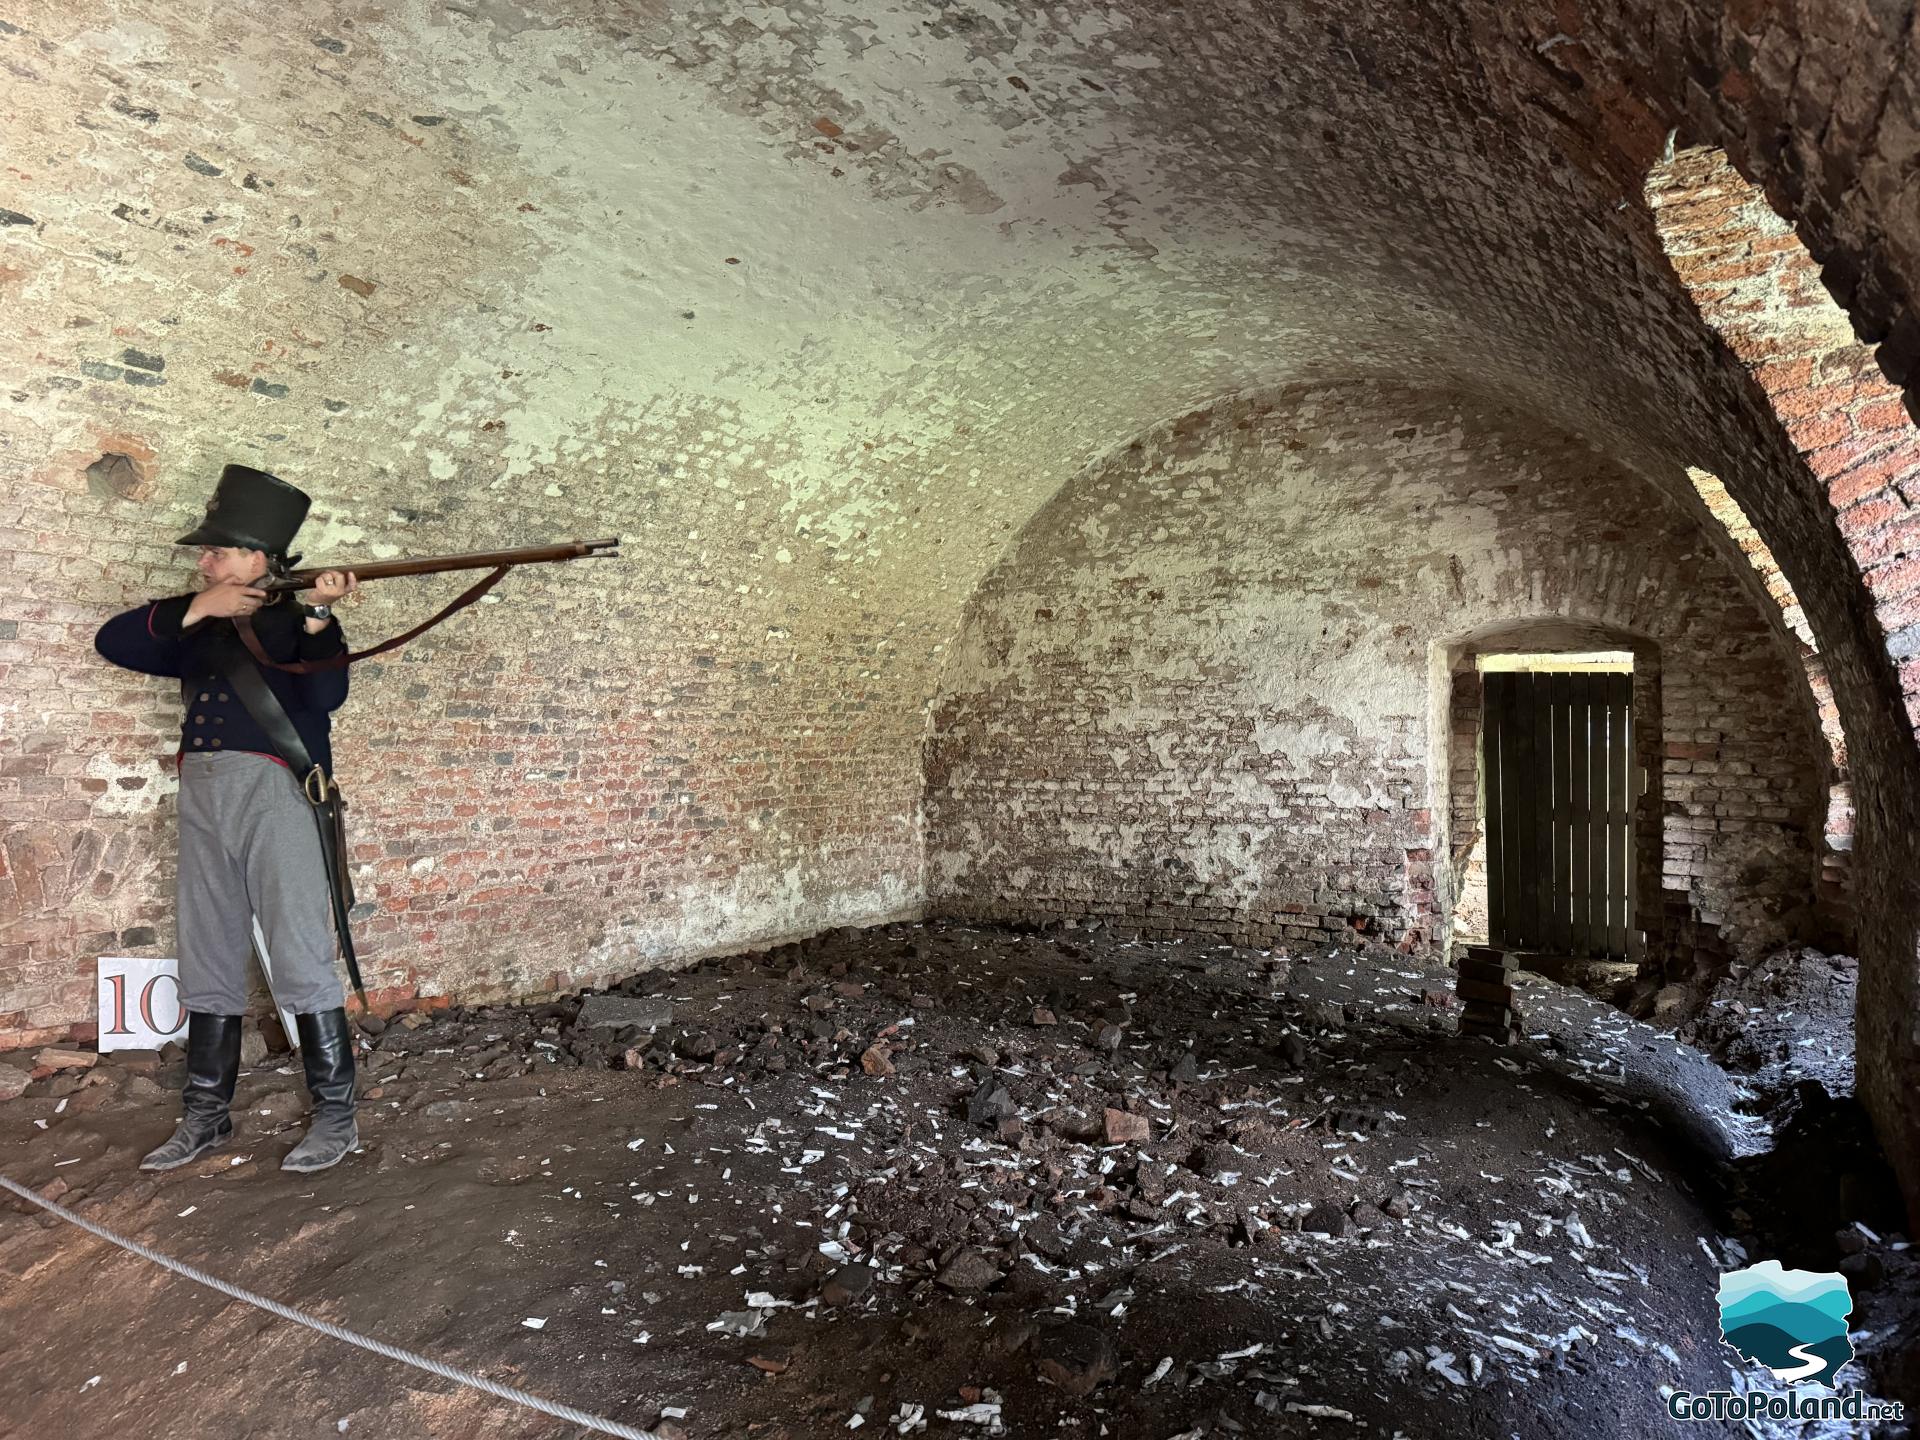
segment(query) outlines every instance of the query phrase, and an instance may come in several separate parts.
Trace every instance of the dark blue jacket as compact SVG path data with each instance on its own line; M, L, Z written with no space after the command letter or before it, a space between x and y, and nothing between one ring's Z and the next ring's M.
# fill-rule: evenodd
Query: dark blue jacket
M191 680L181 734L181 753L235 749L274 756L274 747L227 684L213 647L240 643L227 619L209 619L183 631L182 623L193 597L185 595L156 601L113 617L100 628L94 641L99 654L112 663L140 673ZM329 715L343 704L348 694L348 671L344 668L297 676L270 669L260 670L301 736L312 759L332 774ZM278 662L326 659L347 649L337 618L318 634L307 634L301 613L291 602L267 606L252 616L254 628L268 656Z

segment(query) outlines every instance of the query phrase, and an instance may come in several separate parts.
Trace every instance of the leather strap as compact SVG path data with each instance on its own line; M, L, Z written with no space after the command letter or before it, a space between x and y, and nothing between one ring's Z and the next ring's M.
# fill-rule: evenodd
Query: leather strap
M401 634L362 651L347 653L321 660L280 663L268 657L255 632L249 617L235 617L234 625L249 653L258 665L285 673L304 675L339 669L400 647L479 599L504 577L513 566L501 566L466 591L432 617Z
M259 670L236 645L217 639L213 649L216 660L238 698L295 777L314 815L319 832L327 884L339 947L355 991L359 994L364 1009L368 1004L350 929L350 912L355 900L345 849L344 811L347 805L339 788L310 755L295 725ZM190 692L190 684L183 681L183 694ZM235 620L236 631L245 621Z

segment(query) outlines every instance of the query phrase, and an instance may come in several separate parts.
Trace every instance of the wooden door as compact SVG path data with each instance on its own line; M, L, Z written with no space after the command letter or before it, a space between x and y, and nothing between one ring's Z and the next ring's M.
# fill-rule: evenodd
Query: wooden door
M1630 673L1488 672L1483 675L1482 771L1484 779L1490 941L1497 947L1567 956L1625 958L1633 907L1631 677Z

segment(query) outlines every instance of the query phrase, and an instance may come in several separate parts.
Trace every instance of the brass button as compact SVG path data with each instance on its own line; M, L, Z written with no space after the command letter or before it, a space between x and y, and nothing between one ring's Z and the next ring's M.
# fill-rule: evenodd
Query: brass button
M193 741L194 746L198 747L203 746L204 742L200 737L195 737Z
M216 738L211 741L212 747L219 748L222 743L220 739Z
M228 701L229 697L226 693L221 693L218 697L219 701L224 702Z
M203 692L199 695L199 699L204 702L208 700L210 696L208 692Z
M194 724L205 724L205 715L194 715Z
M224 724L225 716L216 716L213 722L217 725Z

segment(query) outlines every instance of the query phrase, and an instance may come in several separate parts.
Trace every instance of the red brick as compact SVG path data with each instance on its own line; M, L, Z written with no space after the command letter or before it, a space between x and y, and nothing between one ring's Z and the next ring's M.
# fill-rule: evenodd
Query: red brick
M1865 566L1874 567L1894 561L1903 556L1920 554L1920 515L1903 508L1900 517L1867 534L1851 538L1851 547L1857 559Z
M1907 432L1913 423L1908 416L1903 400L1896 396L1866 406L1854 415L1856 432L1862 434L1883 433L1897 435Z
M1878 566L1865 572L1864 580L1879 602L1906 595L1920 587L1920 553Z
M1902 449L1890 453L1884 452L1872 459L1858 464L1834 477L1828 487L1829 499L1836 509L1844 510L1888 490L1897 478L1907 473L1915 463L1913 458Z
M1882 625L1889 634L1899 633L1916 624L1920 624L1920 591L1911 591L1904 595L1885 599L1877 606L1877 613Z
M1809 358L1800 357L1766 362L1755 367L1753 372L1770 396L1800 390L1811 386L1814 361Z
M1910 509L1899 497L1882 493L1840 511L1837 517L1837 523L1843 536L1858 550L1859 543L1891 524L1911 515Z
M1846 415L1821 414L1809 419L1786 422L1786 430L1793 444L1801 450L1817 449L1837 443L1855 433Z

